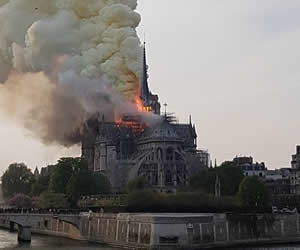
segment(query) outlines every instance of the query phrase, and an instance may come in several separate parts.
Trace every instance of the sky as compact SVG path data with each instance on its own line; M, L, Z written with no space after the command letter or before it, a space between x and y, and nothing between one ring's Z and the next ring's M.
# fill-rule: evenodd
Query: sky
M149 67L149 84L153 93L159 94L161 103L168 103L168 112L174 112L181 122L186 122L191 114L198 132L198 142L199 148L208 150L211 154L212 160L216 158L218 163L231 159L237 155L252 155L255 161L265 162L267 167L271 169L290 166L290 159L295 150L296 144L300 144L300 118L298 110L300 106L300 72L298 68L300 59L300 2L296 0L225 0L159 0L154 1L138 0L138 11L143 18L138 32L142 40L146 35L147 47L147 56ZM0 172L4 171L11 162L24 162L32 169L54 163L62 156L76 156L81 154L78 146L70 149L42 144L19 125L6 119L0 113Z

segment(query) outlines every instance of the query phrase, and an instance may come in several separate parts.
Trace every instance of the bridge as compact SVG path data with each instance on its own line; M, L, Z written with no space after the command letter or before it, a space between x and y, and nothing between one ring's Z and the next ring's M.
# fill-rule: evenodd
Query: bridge
M41 214L19 213L10 213L8 214L0 213L0 220L4 225L5 223L9 225L10 231L14 231L14 224L18 225L18 240L21 241L30 242L31 240L31 228L39 223L44 223L44 224L48 223L49 220L53 218L70 224L78 228L79 228L80 222L80 215L78 214L74 215L66 214Z

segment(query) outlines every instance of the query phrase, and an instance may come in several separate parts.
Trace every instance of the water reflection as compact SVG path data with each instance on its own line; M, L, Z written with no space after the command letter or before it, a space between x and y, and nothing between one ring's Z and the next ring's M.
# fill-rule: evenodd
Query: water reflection
M300 245L298 244L283 244L285 245L281 245L275 246L273 245L261 247L247 247L231 248L227 248L225 249L236 250L300 250Z
M8 249L6 250L14 249L47 250L59 249L60 250L119 250L117 249L104 246L97 244L91 244L84 242L75 241L62 238L54 237L47 237L36 235L32 235L32 242L29 244L19 244L17 240L17 233L9 233L8 231L4 231L0 230L0 249ZM286 244L286 245L275 246L255 247L249 247L227 248L222 248L220 249L233 250L300 250L300 244L290 245Z
M0 249L24 249L24 250L28 249L33 250L31 249L46 250L52 250L58 248L61 250L115 250L115 248L111 248L97 244L91 244L84 242L70 240L62 238L54 237L47 237L36 235L32 235L32 241L30 244L26 243L18 243L17 238L17 233L8 233L10 232L0 230Z

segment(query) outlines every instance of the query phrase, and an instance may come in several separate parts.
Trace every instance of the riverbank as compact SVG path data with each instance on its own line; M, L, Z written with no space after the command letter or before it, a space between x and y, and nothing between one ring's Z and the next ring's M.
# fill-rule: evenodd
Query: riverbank
M36 224L32 226L32 233L35 233L104 244L116 247L135 249L174 249L178 248L191 249L222 247L267 245L270 244L295 243L300 242L299 218L297 214L293 215L258 215L250 214L244 215L232 214L140 214L120 213L122 214L82 214L78 225L73 225L59 219L58 215L42 219ZM4 221L0 219L0 226L4 226L6 229L10 229L10 221Z
M117 249L97 244L89 243L85 241L78 241L64 238L60 237L40 235L38 234L34 234L31 243L21 243L17 242L16 237L17 239L17 233L11 233L6 230L0 230L0 249L11 250L15 250L19 249L26 250L51 250L55 249L64 250L117 250Z

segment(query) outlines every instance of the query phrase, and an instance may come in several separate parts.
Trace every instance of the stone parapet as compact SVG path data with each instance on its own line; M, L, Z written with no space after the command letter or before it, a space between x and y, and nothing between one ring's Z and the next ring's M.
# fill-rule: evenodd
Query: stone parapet
M261 244L284 242L300 242L300 227L298 214L291 215L251 214L175 214L168 213L156 214L149 213L137 214L131 213L109 214L98 214L87 213L79 215L74 215L75 220L70 217L66 218L53 215L41 215L39 220L37 215L32 215L37 224L31 226L31 232L36 233L64 237L79 240L84 240L101 243L124 248L145 249L174 249L178 248L191 249L197 249L205 247L231 246L236 245ZM9 229L14 229L12 221L9 215L0 215L0 226ZM78 217L78 224L70 222L77 220ZM19 224L19 231L23 229ZM15 218L15 215L11 215L11 218ZM29 225L24 225L27 229Z

